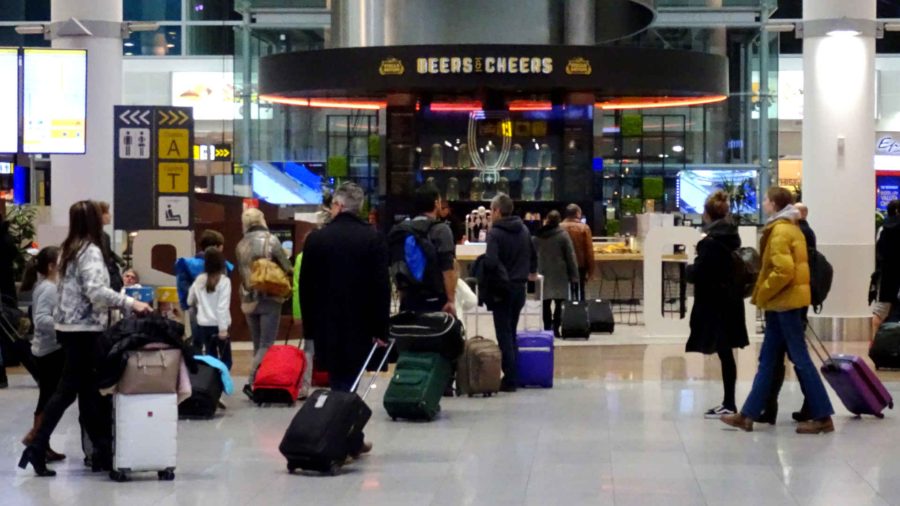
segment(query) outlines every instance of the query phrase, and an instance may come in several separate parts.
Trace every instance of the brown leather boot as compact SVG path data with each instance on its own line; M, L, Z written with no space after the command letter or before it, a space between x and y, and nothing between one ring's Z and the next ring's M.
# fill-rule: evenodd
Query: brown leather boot
M33 420L33 426L23 439L22 444L28 447L33 441L41 421L42 415L34 415Z
M61 461L65 459L67 455L59 453L48 447L46 454L46 460L48 463Z
M835 430L832 418L830 416L823 419L799 422L796 429L796 433L801 434L810 434L829 433Z
M745 416L740 413L729 415L725 415L720 418L722 422L730 426L735 427L744 431L749 432L753 432L753 420L750 418Z

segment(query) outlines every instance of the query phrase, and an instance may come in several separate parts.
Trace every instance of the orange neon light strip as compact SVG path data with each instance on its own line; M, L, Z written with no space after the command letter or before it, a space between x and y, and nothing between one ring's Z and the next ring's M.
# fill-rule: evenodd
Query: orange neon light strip
M429 109L434 112L468 112L482 110L482 105L480 101L472 101L470 102L434 102L429 105Z
M517 100L516 100L514 100L509 102L508 107L509 111L513 112L532 111L548 111L552 110L552 103L548 101Z
M275 95L260 95L260 99L270 102L288 105L323 108L350 109L377 110L386 107L386 102L354 100L319 98L311 98L313 99L283 97Z
M673 107L681 107L714 103L726 100L727 95L716 95L712 96L691 98L671 97L640 97L620 98L596 103L595 107L605 110L626 109L660 108Z

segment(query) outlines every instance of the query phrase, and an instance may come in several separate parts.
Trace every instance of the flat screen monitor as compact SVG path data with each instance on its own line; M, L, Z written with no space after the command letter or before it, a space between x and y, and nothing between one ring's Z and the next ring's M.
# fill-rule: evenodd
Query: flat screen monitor
M23 91L23 152L28 153L65 154L81 154L85 153L86 115L87 52L83 50L33 49L26 48L24 52L23 71L24 76Z
M705 201L710 194L719 189L725 189L731 185L742 185L744 199L737 211L742 214L758 212L759 204L757 188L758 180L758 172L752 169L744 170L708 170L691 169L679 171L676 189L679 209L686 214L703 214Z
M18 48L0 48L0 153L18 153L18 143L19 117L18 110Z
M889 202L896 199L900 199L900 175L895 176L877 176L877 196L876 200L877 208L882 211L886 211Z

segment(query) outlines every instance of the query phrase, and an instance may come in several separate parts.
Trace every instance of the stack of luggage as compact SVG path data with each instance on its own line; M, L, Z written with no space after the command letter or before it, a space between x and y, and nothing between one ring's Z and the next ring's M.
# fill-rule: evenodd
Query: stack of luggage
M147 318L126 318L116 323L106 334L102 349L100 376L100 387L113 394L113 465L109 476L116 481L127 481L131 472L156 471L160 480L173 480L175 475L177 439L178 402L191 396L188 366L197 375L197 367L183 341L183 325L155 314Z
M465 345L462 323L450 314L439 312L426 313L402 312L390 318L390 337L396 344L400 352L393 376L384 396L383 404L391 419L433 420L440 411L440 401L444 393L451 385L454 363L463 353Z

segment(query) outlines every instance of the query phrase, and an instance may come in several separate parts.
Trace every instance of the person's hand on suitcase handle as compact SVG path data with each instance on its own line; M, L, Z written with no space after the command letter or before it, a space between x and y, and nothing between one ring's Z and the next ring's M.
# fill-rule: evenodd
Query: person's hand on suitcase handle
M149 304L136 300L135 299L130 309L136 314L145 315L149 314L153 312L153 308Z
M447 313L455 317L457 316L456 311L455 305L455 301L449 301L443 306L442 311L443 312Z

